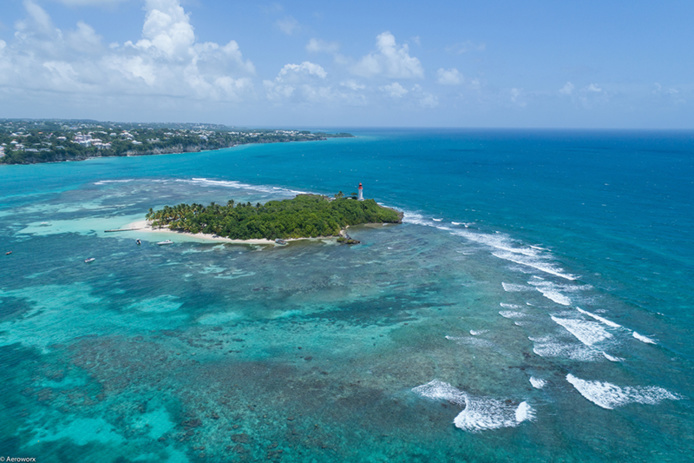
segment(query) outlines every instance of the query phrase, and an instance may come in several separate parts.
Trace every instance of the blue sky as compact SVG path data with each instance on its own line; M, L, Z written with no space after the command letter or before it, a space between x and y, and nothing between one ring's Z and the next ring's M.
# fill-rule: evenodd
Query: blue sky
M484 1L362 1L340 2L307 0L286 2L189 0L3 0L0 6L0 117L81 118L121 121L167 121L212 122L243 126L295 127L368 126L635 128L694 128L694 4L691 0L631 1L492 0Z

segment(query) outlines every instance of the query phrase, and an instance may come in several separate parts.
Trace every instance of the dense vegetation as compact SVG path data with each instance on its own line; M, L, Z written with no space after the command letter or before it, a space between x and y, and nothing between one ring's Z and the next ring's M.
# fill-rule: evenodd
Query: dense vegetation
M144 155L189 152L220 149L243 144L323 140L334 137L350 137L353 135L342 133L332 134L293 130L241 129L212 124L163 124L117 123L79 120L20 120L0 119L0 164L22 164L86 159L96 157Z
M199 204L181 204L172 207L168 206L156 211L151 209L146 217L153 227L167 227L173 230L186 232L211 234L236 239L256 239L299 238L325 236L337 236L345 226L369 223L401 223L402 214L392 209L380 206L372 199L361 201L338 194L335 199L317 195L300 195L292 199L277 201L270 201L264 204L240 203L236 205L232 199L225 205L211 204L205 207Z

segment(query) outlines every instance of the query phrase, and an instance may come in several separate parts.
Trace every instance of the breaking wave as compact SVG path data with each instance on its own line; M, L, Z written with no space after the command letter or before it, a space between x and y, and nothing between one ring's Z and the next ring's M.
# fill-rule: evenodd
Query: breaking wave
M466 406L454 419L455 426L465 431L474 432L510 427L514 427L525 421L532 421L535 417L535 411L528 403L524 401L516 405L511 401L484 397L475 397L461 391L447 383L437 380L433 380L427 384L413 388L413 392L425 397L436 400L445 400L452 403Z
M428 219L417 213L405 211L403 221L409 223L432 227L443 230L450 231L451 235L462 237L472 242L491 248L494 256L514 263L569 280L575 280L579 277L568 273L551 262L552 256L543 248L536 246L525 246L503 233L486 233L471 231L467 229L452 229L439 225L438 220ZM455 226L463 222L452 222ZM469 225L463 223L466 227Z
M575 308L579 311L579 312L591 317L601 322L602 323L614 328L621 328L621 325L599 316L590 312L584 310L578 307Z
M637 339L642 342L649 344L657 344L655 340L646 336L642 335L635 331L633 333L633 337Z
M547 337L537 338L528 337L534 343L533 352L537 355L544 358L562 358L579 361L595 361L601 359L603 356L601 352L586 345L573 343L564 343L548 336Z
M620 387L614 384L606 382L583 380L569 373L566 378L584 398L605 409L612 409L632 403L649 404L653 405L665 400L680 400L681 397L662 388L654 386L642 387Z
M542 389L546 384L546 380L538 378L532 377L530 377L529 380L532 386L537 389Z
M562 326L586 346L592 346L592 345L610 338L612 338L612 334L606 331L599 323L577 319L570 319L551 316L551 319L556 323Z

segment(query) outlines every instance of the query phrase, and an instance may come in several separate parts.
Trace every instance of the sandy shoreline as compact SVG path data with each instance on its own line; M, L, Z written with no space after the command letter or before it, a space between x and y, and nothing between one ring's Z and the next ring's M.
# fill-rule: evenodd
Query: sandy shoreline
M169 235L176 235L206 241L247 245L271 245L276 246L275 241L266 239L247 239L249 240L233 239L201 233L195 234L177 231L166 228L157 229L153 228L147 220L142 220L123 225L122 230L135 231L139 233ZM335 239L338 237L317 237L313 238L285 239L287 242L303 240L326 240Z

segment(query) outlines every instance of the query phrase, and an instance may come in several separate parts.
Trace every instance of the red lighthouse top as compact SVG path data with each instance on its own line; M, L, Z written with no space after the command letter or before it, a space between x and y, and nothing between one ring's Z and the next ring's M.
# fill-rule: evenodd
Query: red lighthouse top
M362 184L360 181L359 185L359 189L363 189Z

